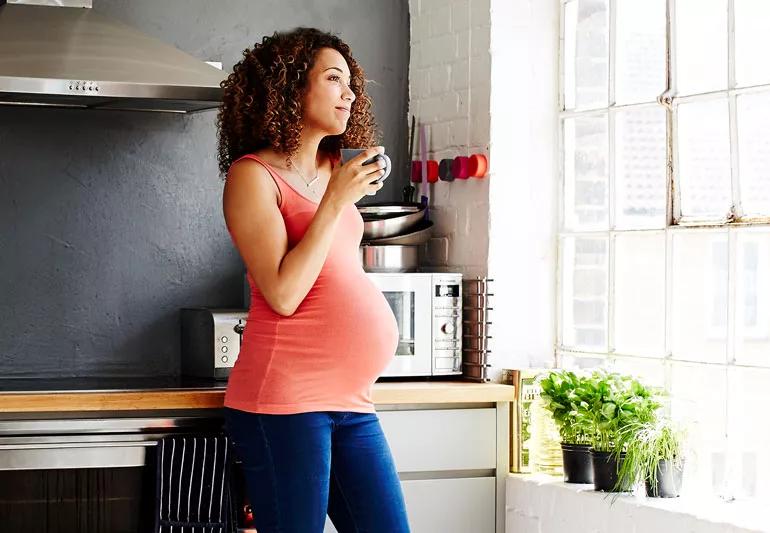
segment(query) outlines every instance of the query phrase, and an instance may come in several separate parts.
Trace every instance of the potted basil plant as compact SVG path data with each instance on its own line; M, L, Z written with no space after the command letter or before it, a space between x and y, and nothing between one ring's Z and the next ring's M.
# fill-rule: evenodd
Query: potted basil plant
M560 436L563 461L564 479L566 483L593 483L593 473L590 454L591 432L590 420L582 414L580 407L582 386L586 378L568 370L560 369L551 371L540 379L541 393L544 408L550 413L559 431Z
M619 481L619 474L626 456L626 443L619 437L622 431L632 426L652 421L660 404L653 392L637 380L631 377L597 370L586 383L581 406L589 420L592 428L592 445L591 452L595 489L599 491L618 492L631 490L632 486L626 479Z

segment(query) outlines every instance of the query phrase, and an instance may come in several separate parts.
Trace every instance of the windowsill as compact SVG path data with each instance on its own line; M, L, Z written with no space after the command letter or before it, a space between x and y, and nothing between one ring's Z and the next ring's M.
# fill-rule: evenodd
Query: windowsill
M759 502L725 502L716 497L706 498L684 496L677 498L649 498L641 494L622 494L595 492L592 485L568 484L563 482L561 477L542 475L518 474L509 474L508 490L524 489L529 493L536 491L548 491L551 502L560 495L568 499L570 495L579 494L578 499L587 505L605 500L607 505L621 515L634 521L645 522L651 519L656 519L668 524L679 524L682 528L667 529L666 531L701 531L693 527L702 524L704 531L723 531L733 533L742 533L770 531L766 513ZM506 493L507 506L517 506L514 495ZM568 512L572 508L568 505L563 508ZM539 495L538 500L546 499ZM651 517L651 513L657 516Z

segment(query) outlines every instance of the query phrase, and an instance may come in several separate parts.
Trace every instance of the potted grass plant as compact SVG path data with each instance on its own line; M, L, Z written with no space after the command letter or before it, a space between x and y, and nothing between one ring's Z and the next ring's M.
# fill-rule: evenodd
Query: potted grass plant
M634 378L604 371L596 371L586 381L580 408L591 424L592 447L591 454L595 489L599 491L618 492L631 490L633 484L628 484L626 479L619 481L619 474L626 456L626 442L621 439L621 433L629 428L653 421L660 404L653 391Z
M585 411L580 409L581 395L586 377L568 370L560 369L551 371L540 379L541 393L544 408L550 413L559 431L560 436L563 462L564 480L568 483L593 483L593 473L590 452L591 438L590 434L591 430L590 420L584 415Z
M654 420L632 424L620 433L618 441L626 453L618 474L617 487L633 485L643 481L645 485L647 496L667 498L678 497L680 493L684 466L683 445L686 431L667 417L658 415Z

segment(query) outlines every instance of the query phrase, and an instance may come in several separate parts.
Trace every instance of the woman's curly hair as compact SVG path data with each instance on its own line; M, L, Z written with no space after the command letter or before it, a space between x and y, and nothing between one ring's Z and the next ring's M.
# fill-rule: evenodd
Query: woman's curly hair
M220 173L225 177L231 164L241 156L268 147L287 154L287 159L296 153L299 147L302 111L301 98L308 85L308 74L314 64L317 52L326 47L337 50L345 59L351 72L350 87L355 96L346 130L343 134L324 138L318 149L334 155L341 148L369 147L375 143L377 135L370 99L366 93L364 73L352 56L349 46L336 36L313 28L299 28L287 32L276 32L271 36L264 36L261 42L243 52L243 59L234 65L232 73L221 83L224 93L217 119L218 137L218 160Z

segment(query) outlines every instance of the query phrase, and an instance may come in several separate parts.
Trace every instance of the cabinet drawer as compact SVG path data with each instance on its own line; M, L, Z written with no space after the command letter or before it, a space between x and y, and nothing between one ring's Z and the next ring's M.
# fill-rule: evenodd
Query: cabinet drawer
M495 533L495 501L496 479L491 477L478 478L415 480L402 481L402 485L411 531L415 533ZM337 533L335 529L327 517L324 533Z
M421 410L409 411L385 411L378 414L399 472L410 472L444 470L483 469L496 468L496 412L494 408L474 409Z
M495 509L496 479L489 477L478 478L421 480L401 481L411 528L414 533L495 533Z

